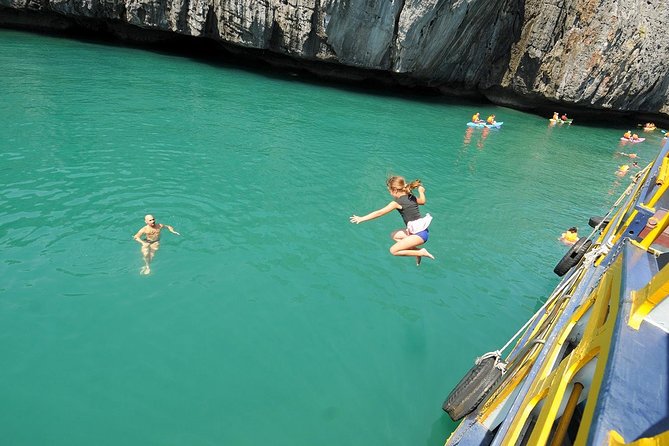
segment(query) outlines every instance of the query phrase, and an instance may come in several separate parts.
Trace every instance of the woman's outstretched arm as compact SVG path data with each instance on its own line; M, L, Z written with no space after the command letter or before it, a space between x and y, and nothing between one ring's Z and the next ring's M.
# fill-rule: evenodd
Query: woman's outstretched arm
M391 201L389 204L382 208L372 212L364 216L360 216L354 215L350 217L350 222L357 224L377 218L386 214L398 208L399 205L394 201Z

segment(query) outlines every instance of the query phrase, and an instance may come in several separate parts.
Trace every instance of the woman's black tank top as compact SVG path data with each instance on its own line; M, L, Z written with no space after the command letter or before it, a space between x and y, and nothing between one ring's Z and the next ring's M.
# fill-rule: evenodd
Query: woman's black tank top
M398 209L403 219L405 224L411 221L421 218L419 207L416 197L411 194L407 195L403 195L399 197L394 199L394 201L401 205L403 209Z

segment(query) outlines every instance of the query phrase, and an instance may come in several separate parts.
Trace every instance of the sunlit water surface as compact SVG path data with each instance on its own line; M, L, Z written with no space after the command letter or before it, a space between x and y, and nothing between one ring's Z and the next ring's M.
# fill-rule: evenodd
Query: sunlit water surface
M276 76L164 54L0 30L0 70L3 77L0 137L0 354L0 424L4 443L14 445L441 445L455 426L441 410L443 399L479 354L499 348L540 305L559 279L551 272L566 250L556 239L563 230L575 224L587 235L588 216L605 213L629 181L613 175L618 165L628 162L615 152L634 151L647 161L658 151L661 133L632 148L619 145L624 127L549 126L547 119L489 105L387 95L308 83L295 76ZM424 209L434 216L428 248L437 258L417 268L412 258L392 258L388 234L402 225L397 213L356 226L348 222L350 214L363 215L390 202L384 183L390 173L424 180L428 201ZM150 275L142 277L139 245L131 239L148 212L182 233L181 238L165 232ZM465 124L476 110L505 122L501 131L470 129Z

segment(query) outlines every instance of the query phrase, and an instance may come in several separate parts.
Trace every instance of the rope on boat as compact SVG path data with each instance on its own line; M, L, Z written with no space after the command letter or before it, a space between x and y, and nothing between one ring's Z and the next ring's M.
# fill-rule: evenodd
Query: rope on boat
M584 260L570 276L559 284L539 310L513 335L503 347L497 350L486 353L475 360L476 365L480 364L484 359L495 357L495 367L501 370L503 375L506 371L506 362L501 360L502 353L524 332L547 307L549 304L553 303L556 297L562 294L563 291L574 284L582 271L588 267L601 255L607 255L612 247L607 243L604 242L584 255ZM633 190L641 177L647 174L650 169L651 165L649 165L644 168L635 174L627 188L616 201L599 224L593 230L588 237L589 241L600 228L604 222ZM536 343L544 343L544 340L535 340Z
M506 362L501 361L501 351L496 351L492 352L489 352L476 359L475 365L479 366L483 360L490 358L494 358L495 360L494 367L500 370L503 376L506 371Z
M479 364L483 360L490 357L496 357L496 366L503 353L513 342L517 338L524 332L527 328L546 308L550 304L554 301L554 299L575 282L579 274L576 272L561 283L557 287L538 311L513 335L503 347L495 351L489 352L476 359L476 364ZM506 364L500 361L503 365L498 367L500 370L505 371ZM583 265L580 265L577 271L583 269Z
M587 237L590 241L592 239L596 232L600 230L604 223L607 219L622 202L632 191L638 182L641 177L647 174L650 169L651 165L649 164L641 170L635 174L630 183L626 189L619 197L607 213Z

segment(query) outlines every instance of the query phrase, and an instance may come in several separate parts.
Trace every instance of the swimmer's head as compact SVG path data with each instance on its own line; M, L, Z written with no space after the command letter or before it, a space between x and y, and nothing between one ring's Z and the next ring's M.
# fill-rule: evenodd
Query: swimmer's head
M570 232L576 233L577 231L577 227L572 227L567 230Z
M155 225L155 219L152 215L148 214L145 217L145 223L152 226Z

